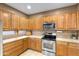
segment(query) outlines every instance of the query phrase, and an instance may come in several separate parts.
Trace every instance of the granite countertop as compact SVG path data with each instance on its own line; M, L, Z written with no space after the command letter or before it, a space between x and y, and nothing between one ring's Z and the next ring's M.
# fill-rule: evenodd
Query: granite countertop
M25 38L37 38L41 39L42 37L43 36L38 36L32 35L30 36L24 36L13 38L3 40L3 44L7 43L18 40Z
M37 38L41 39L43 36L29 35L31 36L23 36L14 38L8 39L3 40L3 44L7 43L18 40L25 38ZM56 38L56 41L63 41L68 42L79 43L79 40L73 39L60 38Z
M76 39L72 39L60 38L56 38L57 41L63 41L68 42L79 43L79 38L78 40Z

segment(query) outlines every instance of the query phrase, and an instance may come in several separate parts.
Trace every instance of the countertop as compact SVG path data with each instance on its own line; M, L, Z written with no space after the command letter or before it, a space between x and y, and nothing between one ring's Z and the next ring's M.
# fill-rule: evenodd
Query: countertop
M79 43L79 38L78 40L76 39L72 39L60 38L56 38L57 41L63 41L68 42Z
M23 36L14 38L8 39L3 40L3 44L7 43L18 40L25 38L37 38L41 39L43 37L41 36L32 35L30 36ZM60 38L56 38L56 41L63 41L68 42L79 43L79 40L73 39Z
M43 36L38 36L32 35L30 36L24 36L13 38L3 40L3 44L7 43L18 40L25 38L37 38L41 39L42 37Z

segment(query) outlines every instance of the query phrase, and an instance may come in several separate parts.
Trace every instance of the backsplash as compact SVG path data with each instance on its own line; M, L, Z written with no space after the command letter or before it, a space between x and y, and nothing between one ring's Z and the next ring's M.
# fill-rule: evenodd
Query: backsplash
M10 38L17 37L17 35L16 31L3 31L3 39L9 39Z
M57 38L61 38L74 39L78 39L78 35L79 36L77 31L57 31Z
M30 31L18 31L18 33L15 31L3 31L3 39L8 39L17 37L26 35L26 36L30 35Z
M32 35L41 36L43 35L44 31L32 31Z

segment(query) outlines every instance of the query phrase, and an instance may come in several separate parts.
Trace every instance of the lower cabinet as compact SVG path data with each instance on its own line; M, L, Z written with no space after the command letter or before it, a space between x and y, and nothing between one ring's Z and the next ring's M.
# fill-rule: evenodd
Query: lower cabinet
M6 56L16 56L20 55L20 54L28 49L28 48L31 49L41 52L42 50L42 44L41 46L42 42L41 44L41 39L33 38L25 38L20 40L14 41L9 43L3 44L3 55Z
M23 41L23 47L24 51L28 49L28 38L25 38Z
M79 56L79 43L70 43L68 46L68 56Z
M29 48L40 52L42 51L42 44L41 39L35 38L29 38Z
M35 39L36 43L35 42L36 46L35 49L40 52L42 52L42 43L41 39Z
M56 55L59 56L66 56L67 54L67 42L59 41L57 41L56 44Z
M18 40L16 41L4 44L3 47L3 55L6 56L15 56L20 55L23 51L23 40Z
M79 43L75 43L62 41L57 41L56 48L56 55L59 56L79 56Z

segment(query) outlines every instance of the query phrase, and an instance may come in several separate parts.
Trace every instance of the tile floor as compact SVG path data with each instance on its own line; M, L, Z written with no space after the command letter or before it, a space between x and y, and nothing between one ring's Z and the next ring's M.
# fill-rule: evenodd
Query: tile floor
M33 50L27 50L27 51L20 55L21 56L46 56L44 55L43 54Z

